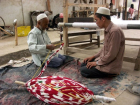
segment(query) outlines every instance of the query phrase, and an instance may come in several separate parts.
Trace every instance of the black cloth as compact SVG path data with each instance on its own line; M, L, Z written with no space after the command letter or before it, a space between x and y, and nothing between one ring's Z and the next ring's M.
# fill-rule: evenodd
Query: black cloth
M115 74L110 74L103 72L102 72L95 68L95 66L90 68L90 69L86 67L87 63L82 63L81 66L80 71L82 76L83 76L87 78L100 78L109 77L113 77L117 75ZM94 58L91 62L95 60Z

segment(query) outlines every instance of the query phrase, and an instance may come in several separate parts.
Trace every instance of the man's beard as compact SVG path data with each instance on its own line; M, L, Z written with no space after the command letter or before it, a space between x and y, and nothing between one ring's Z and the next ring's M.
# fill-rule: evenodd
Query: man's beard
M41 26L39 25L40 30L43 31L46 29L43 30Z

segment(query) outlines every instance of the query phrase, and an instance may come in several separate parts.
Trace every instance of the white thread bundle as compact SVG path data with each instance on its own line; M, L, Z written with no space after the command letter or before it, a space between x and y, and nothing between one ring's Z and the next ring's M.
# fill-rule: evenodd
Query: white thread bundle
M93 98L94 99L106 102L116 101L115 98L106 97L97 95L94 95Z

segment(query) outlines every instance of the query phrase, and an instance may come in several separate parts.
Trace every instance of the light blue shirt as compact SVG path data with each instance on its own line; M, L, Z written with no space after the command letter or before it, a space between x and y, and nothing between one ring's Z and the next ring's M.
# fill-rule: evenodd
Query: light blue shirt
M46 49L46 45L52 44L51 43L51 42L47 34L46 30L44 31L42 31L36 27L35 27L29 32L27 41L29 49L29 51L30 51L34 62L37 66L41 66L41 61L43 62L47 55L49 51L49 49ZM54 52L49 53L51 54Z

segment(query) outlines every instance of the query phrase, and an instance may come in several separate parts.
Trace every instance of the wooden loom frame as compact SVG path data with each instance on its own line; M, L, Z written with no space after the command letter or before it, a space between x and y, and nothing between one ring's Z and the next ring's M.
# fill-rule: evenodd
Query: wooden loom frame
M63 21L64 23L68 23L68 7L71 6L85 7L94 7L94 14L96 11L98 6L99 7L104 7L107 5L93 4L82 4L68 3L68 0L63 0L63 13L64 17ZM65 43L64 46L64 54L66 54L66 53L69 49L73 49L69 47L68 46L68 28L64 26L63 29L63 40L64 38L63 42ZM97 3L97 0L95 0L95 3ZM106 0L105 0L105 4L106 2Z
M63 13L64 17L63 21L64 23L68 23L68 6L72 6L87 7L93 7L95 8L94 10L94 14L97 9L97 7L102 7L107 5L90 4L80 4L68 3L68 0L63 0ZM77 52L87 54L93 54L93 52L90 52L82 49L76 48L68 47L68 27L64 26L63 29L63 40L64 38L63 42L65 43L64 46L64 54L67 54L67 51L73 52ZM124 57L124 61L128 62L135 63L134 71L135 70L140 70L140 48L139 46L139 51L137 56L136 58ZM127 40L136 41L140 41L140 39L128 38L125 39ZM97 0L95 0L95 3L97 3ZM106 0L105 0L105 4L106 2Z

